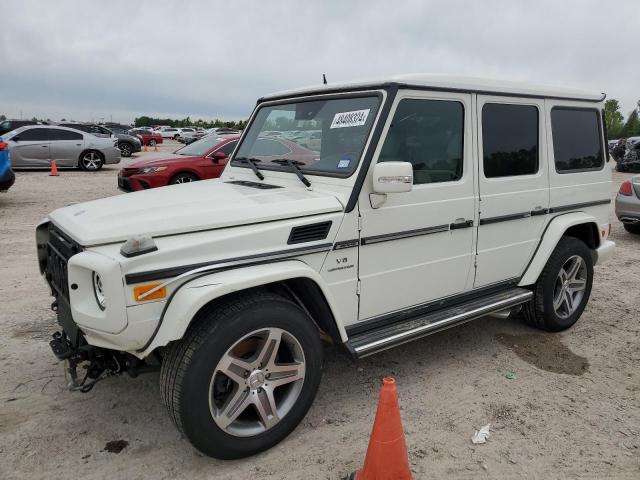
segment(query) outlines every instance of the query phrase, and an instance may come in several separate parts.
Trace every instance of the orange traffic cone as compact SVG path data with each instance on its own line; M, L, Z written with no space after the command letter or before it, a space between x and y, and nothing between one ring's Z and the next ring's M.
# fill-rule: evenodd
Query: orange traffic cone
M144 152L147 152L148 151L146 142L144 145Z
M394 378L386 377L383 381L383 386L380 393L379 402L363 468L355 473L354 480L412 480L412 476L410 471L406 446L399 408L396 387Z
M158 152L158 149L157 144L154 144L154 152Z
M50 176L59 176L58 171L57 165L55 160L53 160L51 161L50 170Z

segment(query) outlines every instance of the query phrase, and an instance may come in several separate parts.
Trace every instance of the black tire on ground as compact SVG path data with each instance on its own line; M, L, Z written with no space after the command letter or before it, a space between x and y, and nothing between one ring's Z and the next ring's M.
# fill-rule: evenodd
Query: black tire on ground
M154 147L156 144L156 140L154 139L150 139L148 142L148 146Z
M623 226L626 231L633 234L640 234L640 223L632 224L623 223Z
M305 416L315 397L321 376L322 348L317 329L305 312L294 303L280 296L266 292L258 292L251 294L236 294L200 314L181 340L174 342L165 350L160 376L160 387L162 399L174 423L196 448L205 454L219 459L233 459L249 456L272 447L285 438ZM299 392L287 413L276 423L267 430L247 436L237 436L222 429L214 419L210 402L216 402L217 398L211 391L219 362L236 343L259 329L279 329L294 337L298 341L304 356L304 374L295 385ZM243 386L243 392L249 392L251 388ZM253 374L248 376L246 371L243 378L253 378ZM263 349L268 345L265 339Z
M579 318L583 312L588 302L592 286L593 276L593 264L590 250L584 242L573 237L564 236L559 242L549 259L533 289L534 296L532 301L523 306L522 310L525 321L532 326L545 330L555 332L570 328ZM575 256L579 256L585 264L584 276L585 284L582 298L575 305L575 310L564 318L554 309L554 297L563 283L559 280L560 270Z
M172 177L169 183L170 184L177 184L188 183L200 180L195 174L190 173L186 172L176 174L174 177Z
M104 165L104 156L101 152L93 150L89 150L82 153L80 156L78 165L81 170L86 171L98 172Z
M126 158L131 156L133 152L133 147L131 143L127 142L120 142L118 145L119 150L120 148L121 156Z

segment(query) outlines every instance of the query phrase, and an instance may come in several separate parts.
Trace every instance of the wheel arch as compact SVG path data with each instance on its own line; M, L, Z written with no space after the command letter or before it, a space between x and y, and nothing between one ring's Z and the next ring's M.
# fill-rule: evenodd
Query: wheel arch
M553 251L560 240L564 236L569 236L583 241L589 248L592 252L592 257L595 263L597 257L596 250L600 245L599 229L597 219L593 216L585 212L572 212L554 217L549 223L543 233L538 247L534 253L533 257L519 283L519 286L525 286L534 284L537 280Z
M279 293L295 302L308 314L322 333L336 343L343 343L347 338L343 323L332 299L319 274L301 261L292 260L288 261L246 267L208 274L195 278L180 285L168 299L153 336L138 354L142 358L153 351L183 337L190 325L202 315L233 294L247 294L253 291L264 289Z
M169 184L170 183L178 176L182 174L189 174L195 176L198 180L202 180L203 179L201 175L195 170L187 167L180 167L180 169L173 173L172 174L169 180Z

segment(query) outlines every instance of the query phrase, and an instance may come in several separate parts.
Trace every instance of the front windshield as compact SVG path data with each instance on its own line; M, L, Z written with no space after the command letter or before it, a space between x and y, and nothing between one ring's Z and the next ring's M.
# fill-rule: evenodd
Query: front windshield
M196 141L179 149L175 153L180 155L191 156L203 156L217 144L225 139L215 135L210 135Z
M259 109L242 143L234 156L233 166L246 167L246 163L236 162L235 159L247 158L260 161L259 169L290 170L271 161L284 159L296 162L303 171L319 175L348 176L354 172L357 167L380 104L380 95L365 96L294 102L263 107Z

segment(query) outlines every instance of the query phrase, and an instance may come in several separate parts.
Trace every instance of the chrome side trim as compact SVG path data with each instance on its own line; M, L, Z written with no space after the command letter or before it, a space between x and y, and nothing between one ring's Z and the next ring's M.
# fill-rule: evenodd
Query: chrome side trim
M488 314L497 311L524 303L533 297L532 291L526 291L515 296L501 301L488 304L469 311L463 312L430 324L424 325L363 345L354 348L356 355L360 358L400 345L427 335L432 332L439 330L447 326L452 326L472 320Z

